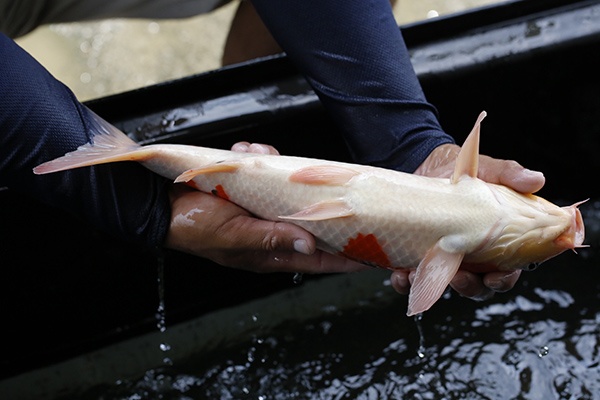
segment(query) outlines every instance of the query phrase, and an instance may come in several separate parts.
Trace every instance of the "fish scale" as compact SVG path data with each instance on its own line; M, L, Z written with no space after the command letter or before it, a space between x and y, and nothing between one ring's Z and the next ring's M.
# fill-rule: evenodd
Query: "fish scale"
M186 145L138 145L117 129L92 113L94 121L91 125L95 140L64 156L36 167L33 172L41 174L103 163L123 161L138 161L151 170L176 182L185 182L202 191L220 196L242 207L259 218L297 224L313 234L320 248L374 266L385 268L415 268L416 272L409 296L409 316L428 310L440 297L462 264L483 271L520 269L532 263L538 264L567 250L583 246L584 228L578 204L561 208L535 195L518 193L507 187L477 180L479 131L485 112L481 114L457 157L455 170L451 179L424 177L376 167L307 158L234 152Z
M335 252L342 253L349 240L360 234L374 235L392 264L386 267L399 268L404 266L413 267L435 243L439 238L450 234L461 235L475 239L465 243L467 251L479 244L476 236L484 236L492 222L497 218L493 212L479 213L473 207L476 203L481 207L483 200L481 195L475 202L462 187L455 187L440 179L436 190L431 190L431 180L413 176L414 182L404 185L400 197L397 189L408 176L393 173L385 180L375 175L371 167L352 166L359 174L343 186L311 185L287 182L287 177L293 172L309 166L304 160L290 157L260 155L261 165L256 165L253 158L232 153L224 163L240 165L234 173L220 173L202 174L193 178L196 187L208 193L218 185L223 186L229 200L252 212L256 216L270 220L278 220L280 216L290 215L320 201L341 198L348 202L358 215L321 221L295 221L295 223L311 232ZM442 224L447 212L443 209L450 206L461 216L457 221L446 219L448 223ZM428 215L424 215L415 205L431 202L434 206L427 209ZM178 157L176 147L170 157ZM478 184L476 180L459 186ZM481 235L472 235L475 230L483 231ZM373 260L358 260L374 265ZM202 160L206 164L211 164L213 160ZM176 173L172 172L168 176L172 178ZM418 212L421 218L413 218ZM493 201L490 195L487 201ZM321 165L328 165L323 161Z

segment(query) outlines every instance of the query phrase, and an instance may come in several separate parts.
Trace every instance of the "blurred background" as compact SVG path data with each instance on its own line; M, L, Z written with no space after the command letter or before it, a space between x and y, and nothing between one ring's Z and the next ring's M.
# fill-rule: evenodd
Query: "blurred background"
M94 22L57 24L41 27L27 35L16 41L47 68L52 74L71 88L80 100L84 101L215 69L219 67L223 48L231 20L239 4L236 0L212 12L192 18L177 20L136 20L114 19ZM393 9L399 25L499 2L498 0L398 0Z

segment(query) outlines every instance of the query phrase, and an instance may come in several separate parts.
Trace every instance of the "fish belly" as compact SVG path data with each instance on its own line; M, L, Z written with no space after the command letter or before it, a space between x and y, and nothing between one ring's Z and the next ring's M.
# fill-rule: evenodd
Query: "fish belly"
M370 167L357 168L359 175L346 185L312 185L290 182L289 177L292 173L311 164L291 157L276 156L277 160L270 157L245 158L236 160L241 167L234 172L212 173L197 175L193 180L193 185L196 189L219 196L240 206L259 218L280 222L282 216L289 216L318 203L339 200L346 202L353 210L352 215L320 220L298 220L292 221L317 237L319 248L357 260L364 263L383 268L414 268L430 248L442 237L450 235L461 236L465 247L473 246L481 235L473 234L489 223L489 213L482 212L481 202L475 207L478 201L471 196L472 190L458 190L444 180L423 180L412 175L406 175L407 182L398 181L398 174L392 171L389 177L377 176ZM175 168L181 170L182 165Z

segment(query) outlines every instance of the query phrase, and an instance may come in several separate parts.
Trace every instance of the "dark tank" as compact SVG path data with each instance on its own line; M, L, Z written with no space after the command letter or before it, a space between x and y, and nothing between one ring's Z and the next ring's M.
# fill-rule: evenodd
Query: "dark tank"
M418 322L405 316L406 300L386 284L386 271L337 276L260 275L224 268L205 260L170 251L148 251L119 241L64 213L6 189L0 191L1 246L0 255L5 284L0 294L4 320L2 332L4 348L0 363L0 397L8 399L111 398L336 399L340 398L600 399L600 260L597 249L600 226L600 187L596 181L600 165L600 3L596 1L512 1L401 27L428 100L437 107L442 125L461 144L480 111L488 111L481 139L481 154L512 160L545 173L547 183L539 195L562 205L590 198L581 208L586 223L588 248L552 259L533 272L524 273L515 289L480 304L449 293ZM182 143L227 149L239 139L272 144L283 154L350 161L343 141L305 80L283 54L88 102L87 106L142 143Z

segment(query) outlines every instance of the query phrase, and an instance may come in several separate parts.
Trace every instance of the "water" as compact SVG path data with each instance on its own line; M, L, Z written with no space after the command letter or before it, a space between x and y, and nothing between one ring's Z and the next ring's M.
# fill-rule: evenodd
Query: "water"
M158 255L157 264L157 273L158 295L159 301L156 314L155 314L157 329L163 334L167 331L166 322L165 291L164 266L164 255ZM167 355L171 348L169 344L165 342L161 342L159 345L159 350L165 354L162 362L166 365L172 365L172 360Z
M590 203L584 216L588 224L590 249L580 249L579 254L567 253L546 263L534 272L524 273L514 290L480 303L461 298L454 293L447 295L429 311L415 319L406 317L406 297L381 289L361 299L356 307L344 308L333 305L324 309L319 317L283 323L275 328L261 329L265 319L259 311L248 316L256 327L255 333L248 339L225 344L201 354L190 354L188 359L146 371L140 376L120 380L112 385L93 388L75 398L83 399L388 399L600 399L600 278L599 259L594 247L597 239L600 203Z
M453 296L443 304L446 311L455 310L443 317L436 313L425 313L420 322L423 336L413 320L402 315L405 309L403 302L392 301L383 306L371 305L344 311L335 310L317 319L295 323L288 323L253 339L192 357L188 361L147 371L142 377L121 381L110 387L98 388L78 398L85 399L349 399L508 399L600 399L600 311L598 307L600 283L586 286L590 291L572 294L561 290L537 287L525 282L514 296L498 296L494 301L478 304Z

